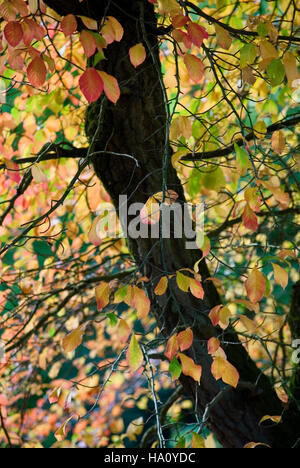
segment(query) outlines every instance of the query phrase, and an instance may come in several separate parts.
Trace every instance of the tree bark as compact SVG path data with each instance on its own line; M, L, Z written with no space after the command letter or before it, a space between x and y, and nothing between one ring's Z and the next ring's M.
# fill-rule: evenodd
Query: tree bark
M123 41L109 45L106 55L108 60L101 62L102 69L119 79L122 95L116 106L102 99L88 108L86 119L86 133L91 140L97 133L96 150L108 152L104 155L98 156L93 161L95 170L119 210L119 195L128 195L131 203L145 203L149 197L165 188L171 189L177 192L183 204L184 200L183 188L170 162L170 152L168 140L168 120L159 62L156 14L148 0L125 0L112 2L95 0L81 3L74 0L46 0L47 4L61 14L83 14L100 20L104 14L115 16L125 29ZM223 384L215 380L210 371L212 361L207 352L207 340L221 332L211 325L208 315L212 308L221 303L218 292L211 281L204 281L210 276L205 260L199 264L205 290L205 299L201 301L181 292L171 280L170 296L156 297L152 291L163 274L173 274L181 268L192 268L200 256L199 251L186 250L184 239L161 240L157 239L133 239L129 237L130 248L142 274L149 278L148 292L152 303L152 310L162 334L168 339L178 326L193 327L195 339L190 355L204 368L200 386L186 376L181 376L180 380L186 392L196 403L197 410L202 415L207 405L225 388ZM242 383L236 390L228 389L220 400L209 411L209 426L224 447L239 448L250 442L262 442L275 448L292 447L299 436L299 414L285 411L283 423L277 426L265 427L259 425L260 420L265 414L278 415L283 412L283 408L274 391L268 378L261 373L238 340L233 330L229 329L224 335L225 341L232 343L224 348L229 360L239 371ZM144 43L147 53L147 60L136 71L131 65L128 55L129 48L140 42ZM130 158L114 156L112 152L132 155L139 162L139 168Z

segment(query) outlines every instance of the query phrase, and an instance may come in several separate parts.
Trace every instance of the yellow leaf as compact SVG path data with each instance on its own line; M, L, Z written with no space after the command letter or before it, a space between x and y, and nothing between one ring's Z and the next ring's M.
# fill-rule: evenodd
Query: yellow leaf
M35 182L40 183L46 182L47 181L47 177L43 172L38 164L34 164L31 169L32 176Z
M263 274L256 268L254 268L251 273L249 277L245 283L246 290L249 298L251 302L255 303L260 302L264 295L266 291L266 282Z
M188 292L189 291L190 283L190 278L179 271L177 271L176 275L176 279L177 285L180 290L184 292Z
M289 52L286 52L284 55L283 62L288 80L288 83L290 87L296 87L296 82L300 77L300 75L298 69L297 58Z
M233 41L230 35L227 30L226 30L222 27L220 25L216 24L215 27L217 39L217 42L219 46L226 50L230 49L232 42Z
M249 449L254 449L259 446L264 446L270 448L271 448L270 446L264 443L259 443L261 442L255 443L256 442L252 442L247 444L244 446L244 448Z
M198 434L193 432L192 437L192 443L191 448L198 449L202 449L206 448L205 446L205 442L203 438L203 437Z
M104 282L102 282L97 286L95 290L97 305L97 309L100 310L104 309L108 304L109 303L110 289L109 284Z
M141 43L140 43L130 48L129 52L130 60L133 66L136 68L142 64L146 59L146 51L144 45Z
M68 423L72 420L73 416L72 416L66 420L55 433L55 437L58 441L62 441L64 440L66 436L66 432Z
M135 371L139 368L140 368L143 362L144 358L142 351L138 343L135 335L133 333L131 340L127 353L127 357L128 363L130 367L133 371Z
M212 363L211 371L216 380L222 379L223 382L235 388L237 387L240 378L239 374L237 370L233 365L223 358L218 356L218 357L214 358L213 365Z
M159 13L162 15L169 15L174 16L178 15L182 13L181 7L179 5L176 0L158 0L158 5Z
M133 442L137 440L137 436L141 435L143 431L144 427L144 424L143 417L139 417L141 418L136 419L130 423L128 427L126 432L126 436Z
M256 123L254 127L254 132L257 138L262 139L267 133L267 127L265 122L264 121L260 121Z
M276 283L280 285L285 290L288 284L289 278L287 271L280 266L276 264L272 263L273 268L274 272L274 278Z
M273 416L267 415L265 416L260 420L259 424L261 424L265 421L270 420L275 423L278 424L282 421L282 416Z

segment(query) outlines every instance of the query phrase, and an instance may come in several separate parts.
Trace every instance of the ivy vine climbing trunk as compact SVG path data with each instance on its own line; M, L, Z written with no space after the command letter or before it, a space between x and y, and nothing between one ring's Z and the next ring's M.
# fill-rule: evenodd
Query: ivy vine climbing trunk
M100 21L104 14L115 16L125 29L124 37L120 43L114 43L107 48L107 60L101 62L102 69L118 79L121 89L121 97L116 106L102 99L88 108L86 116L86 132L91 141L96 134L95 150L108 152L96 157L93 162L95 170L119 210L119 195L127 195L130 203L145 203L150 196L167 188L177 192L180 200L184 202L183 188L170 162L171 153L168 141L168 116L158 51L158 30L153 5L147 0L136 0L108 1L91 0L80 3L76 0L46 0L47 4L61 14L84 14ZM227 331L224 337L229 344L224 348L230 361L240 372L241 383L236 390L230 389L223 391L224 385L214 379L210 371L212 361L207 352L207 340L220 332L211 323L208 317L210 310L221 302L218 292L211 281L205 281L210 275L205 261L199 264L205 290L204 300L198 300L179 291L175 283L171 281L169 298L155 296L153 290L162 274L173 274L181 268L192 268L200 256L199 251L186 250L184 239L161 240L157 239L134 239L129 235L129 245L141 273L149 278L148 291L152 304L152 309L162 334L168 338L178 326L192 326L195 340L189 355L204 368L200 386L184 375L180 379L186 392L195 401L195 409L201 416L209 403L208 425L224 447L239 448L250 442L261 442L274 447L291 447L298 438L299 416L294 410L285 411L282 424L266 428L259 425L260 420L265 414L278 415L283 412L283 407L272 388L271 382L263 375L252 361L232 330ZM136 71L131 64L128 55L129 48L140 42L144 43L147 53L147 60ZM111 153L125 154L134 157L118 156Z

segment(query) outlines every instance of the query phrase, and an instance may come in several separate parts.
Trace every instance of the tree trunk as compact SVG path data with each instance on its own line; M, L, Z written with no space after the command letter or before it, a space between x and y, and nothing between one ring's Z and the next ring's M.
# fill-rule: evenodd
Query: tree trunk
M119 210L119 195L127 195L131 203L145 203L150 196L167 188L177 192L181 201L185 202L183 189L175 171L170 163L170 151L168 141L168 120L159 62L156 17L151 3L147 0L125 0L114 2L94 0L80 3L74 0L46 0L47 4L62 14L84 14L100 20L104 13L116 17L125 29L123 41L109 45L106 56L108 60L101 62L101 68L116 77L120 83L122 94L116 106L102 99L89 107L86 117L86 133L91 140L97 133L96 150L109 152L94 159L95 170ZM201 255L199 251L185 250L185 239L160 240L156 239L133 239L129 237L130 248L142 274L150 279L148 290L152 303L152 310L162 333L167 339L179 325L193 328L195 339L190 355L204 368L200 386L184 375L180 379L186 392L196 403L197 409L201 415L207 406L220 392L225 387L211 375L210 369L212 361L207 352L207 340L221 332L211 325L208 316L210 310L221 302L217 291L211 281L204 282L210 275L205 261L199 264L206 296L202 302L178 290L176 283L171 281L170 296L156 297L152 291L161 275L172 274L182 268L192 268ZM292 447L299 436L299 416L286 412L283 423L277 426L265 427L259 425L260 419L266 414L281 415L283 408L274 391L268 378L263 375L249 357L245 349L239 342L233 330L228 330L224 339L233 344L224 347L229 360L239 371L242 383L236 390L229 389L216 404L211 407L209 414L209 426L224 447L239 448L250 442L262 442L274 447ZM129 48L140 42L144 43L148 55L146 61L136 70L131 66L128 55ZM112 152L131 155L138 161L139 167L128 157L111 155Z

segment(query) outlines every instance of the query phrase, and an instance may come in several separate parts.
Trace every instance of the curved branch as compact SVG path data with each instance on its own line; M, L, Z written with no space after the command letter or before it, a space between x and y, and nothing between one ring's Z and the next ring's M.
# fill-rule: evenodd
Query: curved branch
M227 156L234 152L235 148L233 143L231 145L224 148L213 151L198 153L189 153L180 159L183 161L199 161L221 157ZM267 131L266 135L270 135L276 131L287 128L294 127L300 122L300 115L295 116L295 117L277 122L267 127ZM234 142L239 146L243 146L245 141L252 141L255 137L255 132L253 131L246 136L245 140L241 138Z

